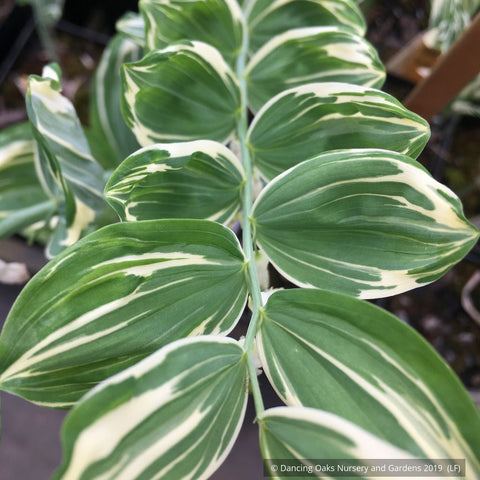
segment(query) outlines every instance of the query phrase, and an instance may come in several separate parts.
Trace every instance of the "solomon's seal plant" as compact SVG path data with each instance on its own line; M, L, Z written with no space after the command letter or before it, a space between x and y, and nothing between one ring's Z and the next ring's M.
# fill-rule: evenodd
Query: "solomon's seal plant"
M374 50L363 38L364 24L354 0L323 1L141 0L141 15L130 14L119 23L121 34L112 41L97 72L89 143L69 102L60 94L60 74L55 65L47 68L43 77L30 78L27 105L36 143L34 159L25 149L27 161L36 163L42 187L33 190L40 200L12 213L18 227L25 228L39 206L55 218L48 251L55 257L26 286L12 309L0 339L0 388L44 406L72 408L62 431L64 457L55 479L205 479L218 467L233 446L243 420L249 390L254 398L263 457L307 464L310 459L458 459L465 459L468 479L480 479L480 415L452 371L417 333L392 315L363 300L396 294L434 281L465 256L477 240L478 231L465 219L459 199L415 161L430 136L427 123L380 90L385 74ZM262 296L256 264L257 248L296 288ZM255 368L257 350L264 372L287 406L265 410ZM245 340L226 338L238 321L247 302L252 312ZM109 221L105 199L122 221L97 229ZM241 222L241 243L228 226Z

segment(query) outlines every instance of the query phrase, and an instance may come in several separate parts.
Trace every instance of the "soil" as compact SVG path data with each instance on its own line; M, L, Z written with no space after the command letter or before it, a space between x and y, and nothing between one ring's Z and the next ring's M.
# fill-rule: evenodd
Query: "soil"
M480 325L464 309L461 303L462 291L480 266L480 249L478 245L465 259L440 280L429 286L392 298L375 302L394 313L425 336L451 366L476 398L480 397ZM0 480L47 480L58 465L61 457L59 433L65 412L41 408L2 392L2 437L0 441ZM136 0L104 1L85 0L77 2L67 0L64 16L56 31L57 50L64 73L64 91L76 104L83 122L88 123L86 104L91 76L104 46L114 29L114 21L126 10L136 10ZM480 226L479 164L480 138L480 119L440 115L432 121L432 138L419 160L436 178L449 186L461 197L468 218ZM0 4L0 44L10 46L0 53L0 128L26 119L23 97L27 74L39 73L47 58L39 48L32 24L30 8L15 6L14 0L3 0ZM380 2L370 2L368 38L377 48L384 63L427 26L428 1L391 0ZM236 445L228 459L212 478L216 480L263 479L262 463L258 447L257 428L253 423L254 415L253 406L249 404L246 421ZM0 259L24 259L33 274L43 265L42 248L37 246L27 248L17 239L0 242ZM0 285L0 327L21 287ZM384 89L401 100L413 86L408 83L390 76ZM282 404L261 375L262 388L266 393L267 406ZM471 292L471 301L480 309L480 286Z

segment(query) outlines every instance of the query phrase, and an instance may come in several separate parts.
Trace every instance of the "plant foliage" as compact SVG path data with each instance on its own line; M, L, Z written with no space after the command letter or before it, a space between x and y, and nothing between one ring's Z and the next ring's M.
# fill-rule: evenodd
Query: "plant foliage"
M428 124L380 89L385 71L373 49L363 37L365 25L355 1L141 0L139 14L124 16L96 74L92 114L93 128L86 136L70 103L61 95L59 68L49 65L41 77L30 77L27 105L37 153L32 161L32 139L12 135L8 151L9 183L35 162L50 210L58 219L48 248L53 258L21 293L8 317L0 339L0 388L42 405L73 408L62 431L64 458L55 479L205 479L219 466L232 447L243 419L248 391L252 391L264 460L281 459L307 465L310 459L346 458L368 464L368 459L390 458L465 459L469 478L480 479L480 414L454 374L418 334L388 313L360 299L390 296L436 280L468 253L479 233L466 219L456 194L436 181L416 160L429 138ZM264 303L255 261L258 251L298 288L276 292ZM265 411L255 369L257 348L266 375L287 406ZM238 322L248 298L252 316L243 341L224 338ZM33 204L27 203L10 213L24 229ZM106 201L118 215L120 222L98 229L108 219ZM229 227L238 220L242 228L241 244ZM37 184L29 177L28 184L43 199ZM7 207L10 189L0 192ZM271 478L285 478L271 470Z

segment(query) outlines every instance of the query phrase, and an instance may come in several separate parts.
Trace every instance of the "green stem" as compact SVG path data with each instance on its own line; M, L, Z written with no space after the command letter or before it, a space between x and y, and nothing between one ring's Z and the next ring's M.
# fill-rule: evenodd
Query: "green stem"
M240 83L241 101L241 112L237 124L237 134L240 145L240 152L246 176L246 182L243 197L243 216L242 223L243 237L243 247L247 261L247 271L252 302L252 315L245 339L245 348L247 355L247 366L249 373L251 387L257 415L265 411L253 359L253 349L255 337L259 325L260 313L262 306L261 292L254 259L254 251L252 234L251 215L253 200L253 169L249 150L246 142L248 126L248 102L247 87L244 73L245 73L249 44L248 30L245 19L254 3L249 0L245 8L244 21L244 31L242 48L237 60L236 71Z

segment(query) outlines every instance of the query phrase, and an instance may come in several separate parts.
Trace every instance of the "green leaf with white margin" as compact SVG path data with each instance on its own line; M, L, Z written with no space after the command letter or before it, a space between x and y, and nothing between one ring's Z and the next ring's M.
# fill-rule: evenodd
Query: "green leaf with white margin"
M233 72L217 50L203 42L193 42L188 44L178 44L159 51L152 51L139 62L124 65L122 69L123 85L123 111L127 122L143 147L158 142L178 142L207 139L225 142L233 134L240 105L240 92L238 82Z
M89 392L67 417L62 433L64 460L53 479L60 480L97 480L207 479L222 463L233 446L243 421L247 399L247 376L244 351L235 340L204 335L204 337L180 340L170 344L128 369L108 379Z
M49 216L54 211L56 206L54 202L48 198L43 190L36 174L34 160L35 144L29 123L23 123L5 129L0 132L0 238L15 233L33 224L37 224L35 228L42 228Z
M269 180L291 167L312 157L331 150L350 148L382 148L399 152L414 158L419 155L428 140L430 133L428 123L417 115L404 108L395 98L381 91L347 83L313 83L290 89L279 94L265 104L258 113L250 127L247 140L255 163L262 174Z
M108 156L104 156L102 164L105 168L114 168L130 154L139 148L136 138L126 124L122 114L120 105L121 89L120 68L123 63L140 60L141 50L135 43L121 35L116 35L110 41L103 53L94 77L93 84L90 113L91 134L97 141L92 145L101 144L108 150ZM99 160L98 154L94 156Z
M349 0L256 0L248 17L248 25L251 38L250 43L252 51L256 51L275 36L296 28L324 26L342 26L350 28L356 33L363 36L366 30L365 20L355 1Z
M7 318L0 340L0 388L37 403L55 407L69 407L96 383L129 366L166 344L181 337L205 334L224 335L232 329L242 313L247 297L244 256L233 232L217 223L203 220L160 220L113 224L90 234L59 255L39 272L22 291Z
M460 201L451 190L434 180L419 163L406 156L391 151L390 150L341 150L321 155L294 167L278 177L263 190L255 203L252 215L257 242L277 269L287 278L299 286L322 288L341 292L362 298L377 298L397 294L431 282L439 278L466 255L478 239L479 231L464 218Z
M158 144L143 148L126 159L112 175L106 187L105 193L107 200L122 219L129 221L168 218L202 218L227 224L241 206L241 195L245 179L242 165L234 154L224 145L208 140L198 140L193 142L165 144Z
M72 103L61 94L60 73L55 65L50 65L44 68L44 77L33 75L29 77L27 96L27 110L35 138L40 145L40 150L47 150L49 155L53 155L58 162L63 176L77 198L83 203L93 209L98 209L102 206L103 170L92 158L86 138Z
M116 31L122 34L141 47L145 47L145 24L143 18L140 13L130 12L126 12L116 23Z
M414 457L340 417L313 408L301 407L275 407L267 410L258 416L257 420L260 430L260 443L262 455L265 460L265 468L273 479L293 478L298 479L307 477L324 478L339 478L346 474L335 474L323 472L315 469L315 465L321 465L322 460L342 460L341 465L347 465L349 460L360 460L351 464L370 466L371 462L367 459L403 459L413 461ZM303 475L295 476L291 473L282 474L281 465L297 468ZM347 478L370 479L376 476L365 476L360 474ZM308 475L308 468L312 468L312 473ZM268 466L274 465L279 469L272 468Z
M145 26L146 44L148 48L152 50L166 47L172 43L183 40L200 41L215 47L232 67L241 49L243 33L243 14L236 0L203 0L199 1L183 0L140 0L140 10L144 18Z
M62 216L49 249L53 255L78 240L83 230L94 221L96 214L106 208L102 193L103 187L103 170L95 161L91 155L88 143L72 103L61 94L60 71L58 65L50 65L44 68L43 77L33 75L29 77L26 104L28 114L38 149L37 164L37 171L44 186L59 203Z
M341 294L318 290L293 289L276 292L270 296L262 314L261 328L257 338L257 346L265 373L282 399L289 405L319 408L340 416L388 442L421 458L467 459L467 471L480 473L480 413L458 378L431 346L413 329L389 313L369 303Z
M323 82L336 81L378 88L382 87L385 77L385 71L376 51L366 40L347 29L338 27L310 27L306 28L290 30L273 38L256 53L249 62L246 72L249 92L249 102L255 111L275 95L287 89L313 82Z

